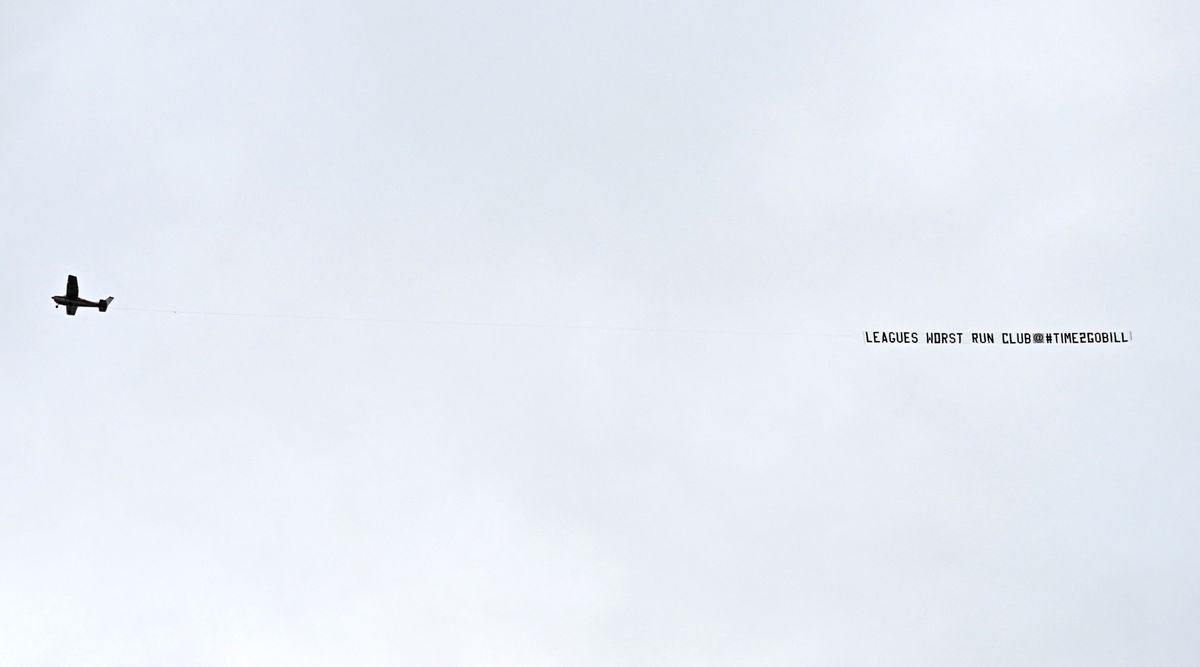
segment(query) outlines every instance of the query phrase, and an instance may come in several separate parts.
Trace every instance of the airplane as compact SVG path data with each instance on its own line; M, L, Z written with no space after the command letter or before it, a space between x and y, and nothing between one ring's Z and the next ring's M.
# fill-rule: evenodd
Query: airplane
M52 299L56 305L56 310L60 305L66 307L66 314L70 316L74 316L78 307L93 307L98 308L100 312L105 312L114 298L110 296L105 299L95 302L90 301L79 298L79 291L77 278L73 275L69 275L67 281L66 294L62 296L53 296Z

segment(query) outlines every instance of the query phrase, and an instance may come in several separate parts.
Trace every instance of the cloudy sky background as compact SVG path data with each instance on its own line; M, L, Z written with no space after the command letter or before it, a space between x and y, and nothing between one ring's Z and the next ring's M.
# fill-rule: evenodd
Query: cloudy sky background
M12 665L1129 665L1193 665L1200 661L1200 534L1197 286L1200 60L1195 3L966 3L220 2L0 2L0 651ZM875 328L927 331L1133 329L1132 346L867 347L858 332ZM175 315L129 308L619 327L794 332L764 336ZM84 298L117 297L109 313L54 311L68 273L79 275Z

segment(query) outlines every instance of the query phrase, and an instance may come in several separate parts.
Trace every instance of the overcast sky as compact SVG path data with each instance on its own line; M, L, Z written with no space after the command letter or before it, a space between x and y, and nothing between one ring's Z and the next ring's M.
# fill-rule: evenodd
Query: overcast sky
M0 660L11 665L899 665L1194 665L1200 662L1200 424L1197 345L1200 71L1196 3L708 2L27 2L0 1ZM863 329L938 331L1133 330L1126 346L881 346L862 343ZM54 310L68 273L79 276L83 298L117 297L109 312ZM584 326L517 328L360 321L364 318ZM153 310L320 316L314 320L172 313ZM787 335L716 334L712 330L791 332ZM686 330L693 333L614 331L603 327Z

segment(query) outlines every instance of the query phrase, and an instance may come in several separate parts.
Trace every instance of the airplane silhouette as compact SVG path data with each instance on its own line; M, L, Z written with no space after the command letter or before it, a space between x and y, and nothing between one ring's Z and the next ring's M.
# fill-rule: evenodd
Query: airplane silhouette
M60 305L66 307L66 313L70 316L74 316L78 307L93 307L98 308L100 312L105 312L112 301L114 297L110 296L97 302L90 301L79 298L79 291L77 278L73 275L69 275L67 281L66 294L62 296L53 296L52 299L55 303L57 309Z

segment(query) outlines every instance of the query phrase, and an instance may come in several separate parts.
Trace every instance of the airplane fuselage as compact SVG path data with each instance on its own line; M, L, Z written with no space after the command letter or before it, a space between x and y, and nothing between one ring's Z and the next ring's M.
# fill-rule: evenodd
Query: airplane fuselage
M72 298L64 296L53 296L52 299L57 305L65 306L86 307L99 307L99 303L79 298Z

